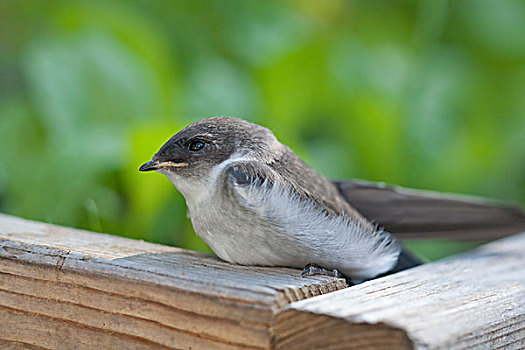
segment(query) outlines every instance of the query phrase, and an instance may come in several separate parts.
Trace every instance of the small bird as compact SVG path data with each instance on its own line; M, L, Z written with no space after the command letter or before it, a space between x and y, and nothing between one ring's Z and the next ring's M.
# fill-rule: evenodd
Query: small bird
M423 203L422 210L432 207L432 201L442 208L444 203L453 203L452 208L468 208L476 214L498 212L497 221L519 220L517 227L525 227L525 216L520 210L463 198L446 198L425 193L409 192L379 184L355 181L349 182L333 182L320 174L304 162L287 146L278 141L269 129L240 119L229 117L215 117L201 120L183 129L164 144L151 160L140 167L140 171L156 171L165 175L184 196L188 207L188 213L195 231L221 259L235 264L303 268L303 275L328 274L337 277L343 275L355 284L385 274L415 266L420 263L386 230L383 222L376 223L373 217L365 217L357 207L362 207L373 216L385 216L381 211L381 197L402 210ZM407 232L421 225L421 219L411 226L409 221L386 214L385 224ZM445 217L438 230L469 230L468 214L462 225L456 225L456 221L448 222ZM371 194L373 198L363 199L363 191Z

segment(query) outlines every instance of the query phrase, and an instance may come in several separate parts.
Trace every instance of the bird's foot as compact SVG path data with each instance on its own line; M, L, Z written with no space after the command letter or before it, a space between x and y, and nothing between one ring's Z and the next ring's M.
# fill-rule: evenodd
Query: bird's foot
M319 275L323 275L338 278L344 278L343 274L336 269L330 270L314 264L309 264L307 265L306 265L301 274L302 277L309 276Z

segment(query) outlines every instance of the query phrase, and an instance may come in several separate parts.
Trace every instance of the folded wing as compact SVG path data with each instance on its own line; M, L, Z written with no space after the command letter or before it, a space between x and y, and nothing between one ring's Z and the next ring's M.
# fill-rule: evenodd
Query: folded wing
M481 198L440 193L410 189L378 183L359 180L335 182L340 192L349 203L363 215L397 237L403 239L418 239L435 238L465 240L494 240L515 233L525 231L525 212L519 207L507 205Z
M267 165L249 162L240 162L231 165L226 171L229 177L230 191L237 199L247 213L253 213L251 221L260 220L260 225L256 231L265 231L267 239L259 245L258 254L266 246L272 254L266 254L265 261L272 261L277 265L303 267L310 262L331 269L337 269L355 282L369 279L392 269L397 263L401 248L392 238L390 234L360 217L332 214L321 204L279 176Z

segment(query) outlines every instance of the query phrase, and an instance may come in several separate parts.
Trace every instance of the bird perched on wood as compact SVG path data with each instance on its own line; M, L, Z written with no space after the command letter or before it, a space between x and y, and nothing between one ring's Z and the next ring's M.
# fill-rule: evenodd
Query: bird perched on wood
M385 228L391 227L398 232L424 231L437 232L468 232L472 225L495 224L495 231L507 233L525 225L525 215L518 209L462 198L437 196L426 192L411 192L377 184L354 181L346 182L332 182L307 165L287 146L278 141L270 129L242 120L229 117L216 117L201 120L183 129L164 144L151 160L140 167L140 171L156 171L165 175L185 197L191 221L195 231L222 260L243 265L305 267L303 274L332 273L335 277L342 273L355 283L387 273L414 266L420 263L408 253ZM429 212L436 208L441 217ZM482 221L474 223L477 217Z

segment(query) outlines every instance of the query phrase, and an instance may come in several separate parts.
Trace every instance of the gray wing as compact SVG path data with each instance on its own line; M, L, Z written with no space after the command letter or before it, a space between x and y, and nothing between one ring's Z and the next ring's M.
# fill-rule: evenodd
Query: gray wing
M326 206L312 199L307 192L282 176L268 165L255 162L238 162L225 169L228 179L225 183L231 194L237 198L243 209L252 214L251 221L259 221L259 231L264 230L269 238L259 248L269 247L265 253L265 260L277 265L302 267L308 263L314 263L330 269L337 268L347 276L351 276L354 281L360 281L371 278L390 270L396 265L401 249L389 233L368 222L360 216L356 217L345 215L331 215Z
M278 182L280 186L285 187L300 198L304 200L307 199L316 203L320 209L329 214L335 216L344 212L348 214L352 214L352 210L346 201L342 198L337 189L330 181L317 173L293 154L291 156L282 160L267 164L256 162L237 162L226 170L234 179L236 183L245 185L253 183L260 184L265 181L271 184ZM294 169L293 173L290 169Z
M491 240L515 233L525 231L525 212L519 208L479 198L408 189L384 184L358 180L335 183L343 197L357 210L368 219L378 224L398 238L405 239L442 238L462 240Z
M303 161L290 149L283 144L284 153L266 165L277 173L282 175L281 178L285 180L298 193L314 201L324 209L328 213L335 216L342 214L353 217L357 220L362 220L361 216L348 203L341 195L335 185L328 179L316 171Z

